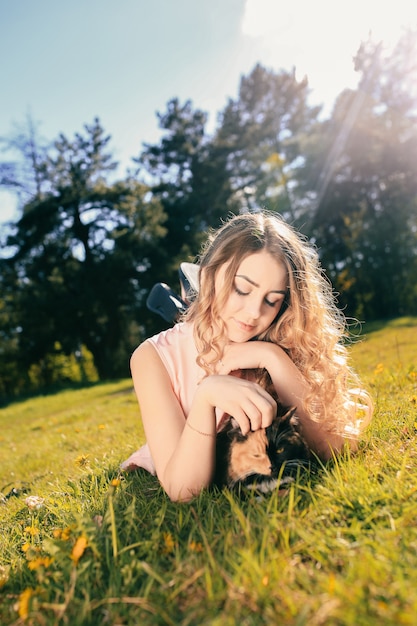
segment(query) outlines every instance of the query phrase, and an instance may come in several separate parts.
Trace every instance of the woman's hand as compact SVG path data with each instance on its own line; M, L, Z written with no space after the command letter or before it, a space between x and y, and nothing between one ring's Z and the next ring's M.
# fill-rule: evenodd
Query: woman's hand
M269 342L257 341L250 341L245 343L233 343L226 346L221 360L217 365L216 369L218 374L227 374L232 371L242 369L265 368L268 373L283 405L297 407L297 415L300 420L303 434L312 450L320 457L327 460L332 457L335 451L339 451L343 445L343 439L340 435L328 431L325 424L313 421L304 409L304 399L308 392L308 385L295 364L280 346Z
M216 372L219 374L229 374L235 370L264 368L268 369L268 366L272 359L279 358L279 353L283 352L281 348L275 344L261 341L252 341L243 343L231 343L226 346L221 360L216 363Z
M212 407L217 407L227 414L235 418L239 425L243 434L247 434L251 430L255 431L261 428L265 428L270 425L277 412L277 406L275 400L259 384L232 376L226 375L213 375L207 377L201 382L197 391L199 399Z

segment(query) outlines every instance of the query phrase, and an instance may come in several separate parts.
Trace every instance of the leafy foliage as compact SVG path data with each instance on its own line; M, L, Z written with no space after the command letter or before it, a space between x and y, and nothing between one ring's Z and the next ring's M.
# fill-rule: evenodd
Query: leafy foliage
M227 166L233 191L240 210L255 210L261 205L277 211L294 221L298 215L296 197L298 171L303 165L303 139L315 126L320 109L308 105L308 84L306 78L299 82L295 79L295 71L275 73L257 65L249 75L242 78L238 97L236 101L230 100L222 114L220 127L215 138L215 143L222 147L227 154Z
M205 130L207 115L199 110L193 110L190 100L182 106L176 98L168 103L166 113L157 115L163 135L159 145L145 145L145 149L136 161L139 166L139 174L151 176L153 193L160 201L167 216L165 224L169 236L164 243L162 267L167 266L165 281L174 278L179 262L189 259L193 259L198 251L202 236L208 228L217 226L229 209L233 210L229 176L226 170L226 156L222 150L207 137Z
M150 196L146 187L133 179L109 184L104 178L115 166L106 150L108 140L97 119L92 126L86 126L84 135L77 135L72 143L62 135L56 143L41 168L49 187L47 191L38 192L25 204L23 214L6 244L16 252L8 259L2 259L5 289L14 290L12 322L16 328L15 339L18 343L20 363L25 370L44 358L58 341L67 354L73 353L83 344L91 351L101 379L127 373L126 354L130 348L133 334L138 342L141 335L135 316L142 303L142 296L149 284L141 280L157 254L157 243L165 235L163 211L159 203Z
M406 32L390 53L370 40L362 44L354 60L360 79L358 89L342 91L328 120L320 117L320 107L310 106L308 80L297 80L294 71L273 72L257 64L241 81L237 96L225 105L212 136L207 133L207 114L190 103L171 98L164 112L157 115L162 137L158 143L145 145L134 161L137 170L118 180L108 140L98 119L71 139L61 135L50 147L40 140L33 122L5 145L23 158L0 163L0 183L19 192L22 216L2 235L0 265L0 364L3 382L0 393L11 395L26 389L30 368L43 368L45 385L54 375L46 366L57 342L70 359L82 345L92 354L100 379L126 375L130 353L143 338L165 327L145 306L146 297L155 282L165 281L176 288L178 263L195 259L210 228L217 227L229 213L265 208L282 214L316 244L324 267L347 315L368 319L388 318L417 312L417 125L416 110L417 70L414 63L417 32Z
M415 284L417 273L417 190L415 171L417 152L417 133L415 101L407 90L417 85L417 74L410 69L409 59L415 53L416 39L408 35L387 59L380 45L363 44L356 58L356 66L362 77L357 91L345 91L339 98L331 120L326 123L323 146L329 157L319 179L317 207L312 219L311 229L322 252L323 262L341 296L341 303L357 315L370 319L385 318L416 309Z

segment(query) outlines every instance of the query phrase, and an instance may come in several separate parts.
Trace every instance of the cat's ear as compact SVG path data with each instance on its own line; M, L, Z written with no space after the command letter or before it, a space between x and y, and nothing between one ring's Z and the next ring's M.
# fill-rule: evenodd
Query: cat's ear
M281 417L280 420L281 424L287 423L288 425L293 424L291 425L295 425L298 423L298 419L296 415L295 416L296 411L296 407L291 407L287 409L286 409L284 413Z
M246 438L242 433L240 426L236 419L234 417L230 417L230 419L228 425L228 435L230 439L233 439L238 441L246 439Z
M230 424L233 430L240 430L240 428L239 424L235 418L234 417L230 417Z

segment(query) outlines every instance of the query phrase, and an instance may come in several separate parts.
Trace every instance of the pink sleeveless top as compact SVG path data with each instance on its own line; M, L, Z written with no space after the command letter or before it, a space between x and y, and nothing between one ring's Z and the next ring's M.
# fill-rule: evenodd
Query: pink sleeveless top
M190 410L193 398L197 385L205 375L205 371L196 364L197 352L193 335L193 323L179 323L174 326L146 340L153 345L166 368L169 375L174 393L179 401L186 417Z
M193 335L193 323L185 322L176 325L146 340L153 345L168 372L173 391L181 406L186 418L190 410L197 385L205 375L205 371L196 364L197 351ZM122 463L121 468L128 471L141 467L155 475L155 468L150 453L149 448L146 443L142 448L132 454L127 460ZM216 410L216 420L218 427L224 412Z

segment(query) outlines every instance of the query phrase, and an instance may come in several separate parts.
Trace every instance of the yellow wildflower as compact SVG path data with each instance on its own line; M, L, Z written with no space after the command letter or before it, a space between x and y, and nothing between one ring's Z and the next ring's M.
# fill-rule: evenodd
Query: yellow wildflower
M97 427L101 430L102 430L106 428L107 427L103 424L101 424Z
M0 589L8 582L9 576L9 568L5 566L1 566L0 564Z
M75 464L79 466L80 467L87 467L89 464L89 456L88 454L86 455L79 455L75 460Z
M28 565L29 569L33 571L41 567L48 568L51 564L53 559L50 557L45 556L43 557L38 557L30 561L29 561Z
M75 565L77 565L80 559L84 553L86 548L88 544L88 541L85 535L81 535L76 541L73 547L71 554L71 558L74 562Z
M71 528L67 527L64 529L57 528L53 530L53 537L56 539L60 539L64 541L66 541L70 538L71 534Z
M70 537L72 532L70 527L65 527L67 528L63 529L61 534L61 538L63 541L67 541Z
M116 487L117 487L121 484L121 480L116 478L114 478L111 482L111 486Z
M24 531L32 536L38 535L39 533L39 529L33 526L33 523L32 526L27 526Z
M34 594L34 590L30 588L27 588L20 594L18 602L17 608L19 615L22 619L26 619L29 614L29 606L30 600L33 594Z
M164 545L163 552L167 554L173 552L173 551L175 547L175 542L173 538L171 533L167 532L165 532L164 534L163 532Z
M201 543L199 542L191 541L189 545L189 549L194 552L196 552L198 553L203 551L203 547Z

